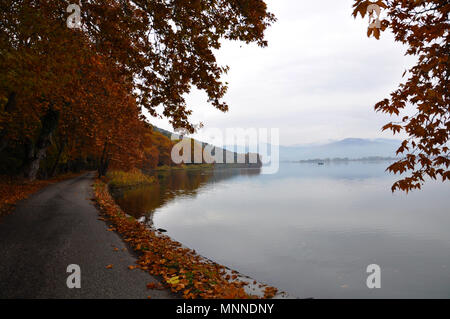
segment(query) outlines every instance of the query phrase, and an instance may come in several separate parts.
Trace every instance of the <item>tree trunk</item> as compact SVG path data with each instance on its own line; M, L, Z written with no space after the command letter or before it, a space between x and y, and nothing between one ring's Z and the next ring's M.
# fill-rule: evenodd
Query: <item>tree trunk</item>
M57 168L63 151L65 146L65 142L62 142L60 148L59 147L58 152L56 160L50 172L49 176L52 177L55 175L56 171Z
M106 176L109 164L109 159L107 149L107 142L105 142L104 147L98 168L98 177L101 178L102 176Z
M106 176L106 174L108 170L109 163L109 159L104 160L102 163L101 163L98 171L99 175L99 178L103 177L101 176Z
M26 165L24 171L24 176L31 181L36 179L37 174L40 166L40 161L45 158L47 150L51 143L51 138L52 134L57 127L59 118L59 111L55 111L50 107L46 114L41 119L42 127L37 140L34 146L31 141L28 149L27 156Z

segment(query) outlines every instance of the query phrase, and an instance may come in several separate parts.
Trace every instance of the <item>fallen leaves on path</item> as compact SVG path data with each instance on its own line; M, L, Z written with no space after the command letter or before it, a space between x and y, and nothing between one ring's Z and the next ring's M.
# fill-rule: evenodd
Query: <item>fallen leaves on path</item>
M160 283L148 283L147 286L148 289L154 289L161 290L165 289L164 285L163 285Z
M70 178L80 175L80 173L71 173L69 174L61 175L51 179L47 180L37 180L30 182L25 180L3 175L0 176L0 216L5 215L9 213L14 210L15 204L19 201L28 197L32 194L45 187L51 184Z
M106 184L97 179L94 187L97 205L101 212L114 226L116 231L122 235L125 241L132 246L134 250L140 253L136 266L154 276L161 276L172 292L180 293L185 298L247 299L256 297L247 294L243 288L247 283L238 280L234 272L230 279L225 267L205 259L190 249L184 247L179 243L164 235L159 234L134 219L128 218L116 204L107 189ZM264 297L271 298L276 292L276 288L269 287ZM151 283L146 286L152 290L158 285Z

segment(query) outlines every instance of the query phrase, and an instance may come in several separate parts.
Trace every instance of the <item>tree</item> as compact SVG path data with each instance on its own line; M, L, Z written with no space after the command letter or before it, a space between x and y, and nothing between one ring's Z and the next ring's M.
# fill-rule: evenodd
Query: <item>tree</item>
M78 71L78 66L82 64L88 55L92 55L81 33L75 34L61 24L55 16L55 11L39 2L33 1L2 1L0 7L0 70L0 101L6 103L6 107L1 109L0 116L0 129L1 151L9 147L22 146L24 150L21 162L23 174L31 180L35 178L39 169L40 163L45 157L48 148L52 142L52 136L59 126L60 120L66 112L73 107L73 101L78 92L75 88L76 84L81 82L82 73Z
M388 123L382 130L391 130L394 134L404 132L409 136L401 144L397 151L397 155L402 154L402 158L387 168L388 171L401 174L408 171L408 176L396 181L392 187L392 191L399 189L407 192L414 189L420 189L425 182L426 177L434 179L440 178L445 181L450 179L449 137L450 131L450 110L449 81L450 65L449 56L450 52L449 35L450 25L449 20L450 4L449 0L416 0L412 1L392 0L379 0L375 2L364 0L355 0L353 16L360 14L363 18L369 10L369 17L376 21L375 12L367 9L374 4L386 12L387 17L378 24L374 21L369 27L368 35L379 39L381 31L392 30L396 40L408 46L406 54L417 57L417 63L403 74L408 74L408 79L403 83L387 98L375 104L375 110L400 117L401 121ZM410 105L416 110L413 115L405 114L405 109Z
M142 162L141 168L145 170L149 170L161 165L171 166L174 165L171 158L171 151L175 141L173 141L168 137L155 130L149 125L145 126L144 141L144 158Z
M220 81L221 74L227 72L228 68L217 64L213 51L221 48L220 39L239 40L247 43L254 42L263 47L268 44L264 39L264 31L276 19L267 10L264 0L149 0L122 1L112 0L92 0L83 5L82 14L83 28L96 49L117 65L121 66L123 72L133 78L138 105L147 108L153 116L166 116L175 128L184 127L192 132L194 128L188 120L191 111L187 107L184 97L194 86L206 92L210 103L219 110L228 111L228 106L222 99L228 87ZM156 107L164 105L163 114L158 114Z
M221 39L237 40L265 46L264 31L275 19L267 10L264 0L134 0L96 0L82 1L82 28L69 30L66 25L68 1L40 0L3 0L0 5L0 153L13 148L15 153L22 153L21 164L23 174L30 179L35 179L50 147L55 154L51 171L55 170L62 153L72 159L93 156L99 164L99 175L103 175L110 166L121 167L136 165L143 157L145 127L140 114L142 108L147 108L152 116L167 116L175 127L184 127L192 132L194 128L188 118L191 113L183 99L193 86L206 92L211 105L225 112L228 107L222 100L227 87L219 78L229 68L217 65L213 51L220 48ZM158 151L158 162L167 161L166 142ZM156 111L161 105L163 110L161 115ZM58 142L56 149L51 146Z

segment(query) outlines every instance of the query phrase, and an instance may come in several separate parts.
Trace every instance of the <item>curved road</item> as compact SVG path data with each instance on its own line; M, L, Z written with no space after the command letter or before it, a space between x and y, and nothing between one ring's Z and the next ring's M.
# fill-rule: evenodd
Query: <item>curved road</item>
M107 230L107 224L99 219L98 212L89 199L93 197L92 186L94 173L88 173L73 179L67 180L47 187L19 203L15 211L0 220L0 298L148 298L175 298L169 291L147 290L146 283L157 282L157 279L139 269L129 270L128 265L135 265L136 257L126 250L122 250L127 247L118 234ZM66 281L68 276L67 267L71 264L78 264L81 269L81 288L67 288ZM108 264L113 264L113 269L105 269Z

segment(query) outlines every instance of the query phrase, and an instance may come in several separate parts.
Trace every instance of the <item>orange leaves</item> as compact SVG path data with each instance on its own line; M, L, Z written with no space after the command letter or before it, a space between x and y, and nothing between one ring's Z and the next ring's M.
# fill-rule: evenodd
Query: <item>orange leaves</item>
M389 23L387 20L380 20L381 10L388 8L383 0L374 1L364 0L356 0L353 6L354 10L352 14L355 19L359 14L363 19L366 15L369 15L369 26L367 31L367 35L369 38L372 34L376 39L380 38L381 31L383 31L388 27Z
M408 143L407 141L403 141L400 147L397 149L396 154L396 155L401 154L408 150L409 150Z
M149 283L146 285L148 289L155 289L156 287L156 283Z
M173 126L194 129L189 120L191 112L184 97L195 87L204 91L213 107L223 111L228 111L228 105L222 101L228 87L219 79L229 68L218 65L215 56L215 49L220 49L220 39L230 39L267 46L263 33L275 20L263 0L245 1L245 10L240 1L154 1L140 1L124 9L114 1L91 0L81 12L87 15L86 23L77 31L67 28L64 13L64 5L59 1L28 2L18 10L14 0L3 0L2 5L2 30L5 34L0 38L0 69L9 71L0 73L0 100L17 92L20 112L16 115L0 116L0 129L24 145L28 139L35 140L36 132L40 130L40 118L50 106L62 114L53 136L64 145L63 157L69 164L89 158L94 163L100 163L99 174L103 175L109 167L126 170L141 166L145 156L152 167L159 163L168 164L170 157L167 139L161 147L149 146L145 139L144 108L153 116L165 115Z
M437 156L434 160L434 164L437 166L442 166L444 167L449 168L450 164L450 158L443 156ZM448 149L446 151L448 154Z
M148 289L152 289L163 290L166 288L160 283L149 283L146 285Z
M384 131L389 129L392 130L393 134L400 133L400 131L404 128L400 125L396 124L393 124L392 122L383 126L382 130Z
M278 290L277 288L271 287L266 287L264 291L264 298L273 298L276 294Z
M376 39L378 40L380 37L380 29L378 28L371 28L369 27L367 31L367 36L369 37L373 34Z
M404 153L405 157L388 167L388 171L398 174L409 172L409 176L404 176L392 186L392 190L402 190L407 192L414 189L420 189L427 177L434 179L441 177L443 181L448 181L450 128L449 120L450 114L450 98L448 86L448 57L449 38L444 31L449 29L450 25L448 21L448 5L437 5L436 1L428 0L406 1L395 0L389 2L389 7L381 5L387 1L377 1L373 3L385 9L386 20L381 21L380 29L373 29L368 31L368 35L374 35L377 39L380 32L389 27L394 34L395 40L407 46L406 55L415 55L417 62L413 67L405 71L403 77L408 73L409 78L399 85L398 89L391 93L390 98L382 100L375 105L375 110L391 115L399 116L402 120L398 124L390 123L383 126L383 130L391 130L393 134L404 133L408 136L397 150L397 155ZM355 0L353 16L361 15L363 18L372 2L366 0ZM400 114L407 107L413 107L412 111L405 115Z
M408 166L408 161L400 161L392 164L387 168L387 170L396 174L401 174L405 172L407 170Z
M386 7L382 1L373 2L368 0L356 0L354 4L353 5L354 10L352 14L354 18L355 16L355 19L359 13L363 19L367 13L369 5L375 4L381 7Z
M108 220L112 222L117 230L133 248L140 253L137 267L147 271L152 275L161 276L169 289L176 293L180 293L183 298L251 298L244 290L245 283L239 281L236 272L228 276L224 266L208 261L197 254L192 250L182 247L180 243L173 241L169 237L158 234L136 220L126 218L107 191L105 184L97 181L95 185L95 194L100 210ZM162 284L148 283L147 289L163 289ZM266 297L271 297L276 290L270 287Z

